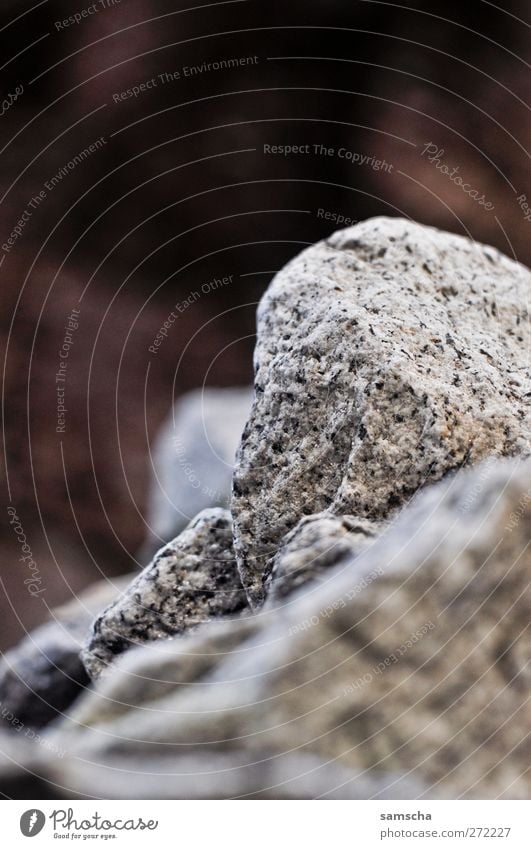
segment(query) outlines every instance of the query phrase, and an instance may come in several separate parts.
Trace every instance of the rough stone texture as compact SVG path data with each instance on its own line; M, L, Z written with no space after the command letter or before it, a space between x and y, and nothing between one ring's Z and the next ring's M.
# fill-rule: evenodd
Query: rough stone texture
M50 622L37 629L15 649L7 654L0 670L0 699L2 720L16 730L18 726L11 724L16 721L33 728L39 728L45 725L71 704L78 694L81 688L90 682L79 656L81 646L72 633Z
M247 637L257 633L261 624L260 617L250 617L216 623L217 627L212 630L206 627L186 635L186 652L179 652L179 662L176 663L175 641L169 640L155 642L134 647L117 659L113 668L114 674L100 677L94 688L86 691L84 698L73 705L69 717L81 727L96 725L116 719L173 693L178 686L207 679L208 675L215 672L222 661L233 649L238 650Z
M180 398L159 431L152 452L152 481L148 503L148 538L142 551L150 558L156 548L177 536L197 513L209 507L227 507L230 497L232 474L236 450L251 406L252 392L250 387L232 388L206 388L188 393Z
M262 611L250 620L211 624L189 638L137 649L117 662L113 677L96 682L88 711L81 699L55 729L56 742L68 751L63 762L49 764L50 774L78 794L120 795L119 775L128 774L127 793L159 794L165 788L183 788L186 776L190 796L224 798L235 794L289 799L291 792L349 798L363 791L363 780L370 779L382 798L395 798L401 781L403 794L426 798L528 798L531 791L527 740L531 727L527 701L530 689L529 578L531 571L531 461L489 459L476 469L458 473L423 491L378 540L358 556L341 561L318 593L301 590L287 606Z
M307 798L410 798L420 796L426 786L418 779L382 770L368 770L358 773L334 760L330 761L309 753L289 752L281 754L265 751L256 759L250 759L243 742L238 739L226 751L226 742L205 751L195 751L195 745L173 747L170 738L156 748L148 746L139 751L133 739L126 748L119 739L102 753L108 766L104 786L100 764L90 762L96 752L98 761L102 755L99 742L89 735L85 751L83 735L74 735L75 743L60 727L50 741L51 745L68 745L72 754L58 767L52 762L48 764L44 774L84 795L97 796L103 792L106 798L123 798L123 770L128 773L127 793L133 798ZM176 643L158 643L134 648L117 661L114 675L98 679L95 690L87 690L83 699L73 706L68 719L77 728L112 729L112 722L121 718L132 724L137 711L159 712L159 704L167 697L171 701L178 686L202 683L207 688L220 681L218 669L233 650L245 661L255 650L255 642L251 639L259 634L268 620L267 615L221 623L186 637L186 651L176 654Z
M90 682L80 657L80 650L89 631L94 616L120 592L124 585L124 578L112 581L101 581L70 602L52 611L52 620L32 632L14 649L6 653L0 663L0 717L7 728L25 735L28 728L40 728L54 719L73 702L83 687Z
M220 508L212 508L201 512L178 537L158 551L153 560L112 605L102 612L96 620L82 657L91 678L97 678L115 657L138 643L167 639L206 622L212 618L238 613L247 606L246 599L237 570L232 545L232 524L229 512Z
M526 376L529 347L527 303L531 289L531 272L492 248L398 218L374 218L338 233L304 251L277 275L259 305L255 365L255 398L239 451L234 479L232 508L235 530L235 546L242 578L254 605L264 601L263 586L281 538L304 516L326 510L378 520L394 513L423 485L466 463L475 463L489 454L516 455L529 452L529 386Z
M336 516L325 512L314 516L305 517L284 539L273 561L267 589L272 604L280 601L310 581L313 582L312 591L319 592L319 584L326 580L330 569L347 555L356 556L373 542L382 529L382 524L350 516Z
M127 799L279 799L284 800L317 799L409 799L421 797L424 788L422 784L408 776L391 774L380 771L357 773L335 762L323 761L317 757L295 752L280 756L270 757L266 755L255 763L248 763L248 754L244 751L225 754L217 752L172 753L132 760L124 755L113 756L102 786L101 768L91 763L82 763L71 758L59 765L51 764L51 777L56 785L83 788L83 795L99 798L104 791L106 799L124 798L124 773L127 773Z

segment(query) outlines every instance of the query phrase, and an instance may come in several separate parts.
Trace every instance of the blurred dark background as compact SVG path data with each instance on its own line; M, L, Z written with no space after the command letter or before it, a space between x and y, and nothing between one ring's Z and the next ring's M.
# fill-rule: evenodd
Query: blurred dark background
M318 209L357 220L380 214L405 216L484 241L529 264L529 223L518 197L527 192L529 125L528 108L529 4L510 0L499 7L489 2L356 2L344 0L197 3L162 0L98 0L90 2L4 2L0 19L2 113L0 118L1 240L3 246L26 211L23 229L8 251L1 249L5 505L15 506L47 591L37 599L26 593L19 546L4 507L0 571L2 602L0 648L6 648L46 616L47 609L95 580L137 568L136 556L144 538L150 441L177 396L194 386L243 384L251 380L255 305L275 271L306 245L337 229ZM56 432L58 355L72 307L81 310L67 361L65 433ZM148 350L169 313L206 282L230 275L233 282L203 294L183 309L155 354ZM492 205L491 210L469 196L421 152L429 142L445 152L439 157ZM313 144L345 149L391 166L379 168L313 152ZM310 154L264 155L263 145L310 145ZM207 64L242 58L246 63L218 69ZM76 162L75 156L103 137L97 148ZM205 64L203 73L187 76L183 68ZM46 195L34 209L29 202L44 189ZM135 98L120 94L145 84ZM57 174L63 174L50 191L44 187ZM80 23L60 23L79 12Z

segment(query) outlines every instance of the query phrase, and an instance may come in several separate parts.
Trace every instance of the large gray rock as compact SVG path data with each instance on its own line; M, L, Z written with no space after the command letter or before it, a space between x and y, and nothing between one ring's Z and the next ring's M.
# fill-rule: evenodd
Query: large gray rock
M251 405L253 390L249 387L231 388L205 388L192 391L180 397L158 433L151 455L152 479L148 501L148 537L142 553L148 558L163 544L176 537L201 510L214 506L227 507L230 499L232 473L236 451Z
M531 272L492 248L401 219L375 218L337 233L301 253L276 276L259 305L255 365L255 398L239 451L234 478L232 506L236 551L243 580L254 605L261 605L272 560L283 537L304 516L325 510L378 520L393 514L425 483L491 454L512 455L528 454L530 433L528 365L529 333L527 306L531 289Z
M281 607L263 610L252 619L212 624L187 638L135 649L117 662L113 676L96 681L94 692L82 697L55 730L55 743L68 751L62 762L49 764L50 774L79 794L120 795L119 776L127 772L129 795L169 793L218 798L247 794L261 798L291 798L291 794L396 798L402 795L427 798L528 798L531 790L527 741L530 729L528 702L530 687L529 578L531 571L531 461L489 459L474 470L459 473L420 493L416 500L370 548L339 563L316 594L308 584Z
M80 657L80 651L89 632L94 616L124 588L126 579L120 578L111 581L101 581L90 587L74 599L51 612L51 620L33 631L14 648L5 654L0 663L0 718L9 729L34 740L31 729L41 728L53 720L73 702L89 679Z
M103 611L94 623L82 655L86 669L92 678L98 677L119 654L140 643L167 639L206 622L212 618L238 613L248 606L236 566L232 544L232 524L229 512L217 507L201 512L176 539L162 548L155 556L153 560L112 605Z

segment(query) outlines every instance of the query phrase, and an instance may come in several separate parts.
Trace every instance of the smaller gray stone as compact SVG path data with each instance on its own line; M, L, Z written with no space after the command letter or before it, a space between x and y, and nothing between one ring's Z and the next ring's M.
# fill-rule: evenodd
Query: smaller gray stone
M376 538L383 528L383 524L347 515L336 516L328 512L323 512L312 516L304 517L293 530L284 539L279 550L273 559L271 567L271 576L265 590L269 592L271 602L279 601L310 581L319 582L326 580L326 573L346 556L353 558L369 546Z
M232 545L232 523L229 511L218 508L211 508L201 512L178 537L158 551L153 560L118 599L95 620L90 637L82 654L82 659L91 678L97 678L115 657L135 645L169 638L194 628L214 618L238 613L248 606L236 566Z

